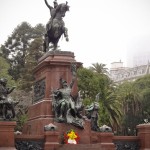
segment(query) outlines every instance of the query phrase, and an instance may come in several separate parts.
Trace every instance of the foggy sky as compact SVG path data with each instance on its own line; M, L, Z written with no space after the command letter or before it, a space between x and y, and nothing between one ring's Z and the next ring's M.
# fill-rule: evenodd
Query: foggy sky
M62 50L67 51L73 51L75 54L75 59L80 62L83 62L84 67L89 67L93 63L103 63L109 66L111 62L118 61L122 60L126 65L129 60L129 56L132 57L131 55L139 51L150 51L150 1L148 0L88 0L68 0L68 5L70 5L70 11L66 13L64 20L69 33L69 43L66 42L65 39L60 39L59 44ZM15 27L22 22L26 21L33 26L39 23L46 24L50 17L49 15L49 11L44 2L44 0L0 0L0 44L4 44L4 41L6 41L8 36L12 33ZM48 0L49 4L53 5L53 1ZM56 0L60 3L66 1L60 0Z

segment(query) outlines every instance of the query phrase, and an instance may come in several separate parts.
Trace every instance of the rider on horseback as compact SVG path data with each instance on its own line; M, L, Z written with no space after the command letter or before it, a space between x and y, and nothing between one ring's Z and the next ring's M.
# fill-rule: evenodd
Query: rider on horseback
M48 4L47 0L45 0L45 3L47 6L49 8L51 17L46 25L46 33L49 29L50 30L52 22L56 14L56 9L58 5L57 0L56 0L52 3L54 3L54 8Z
M50 11L51 18L50 19L46 25L46 29L45 40L43 46L44 46L44 50L45 52L49 50L49 43L52 43L54 48L54 50L56 50L58 41L62 34L64 34L64 36L66 39L66 41L69 41L68 37L67 28L66 29L65 24L62 18L65 16L66 11L70 10L69 9L69 6L68 6L66 1L66 4L64 3L58 5L57 1L55 0L54 3L54 7L50 6L47 1L48 0L45 0L45 4L46 4Z

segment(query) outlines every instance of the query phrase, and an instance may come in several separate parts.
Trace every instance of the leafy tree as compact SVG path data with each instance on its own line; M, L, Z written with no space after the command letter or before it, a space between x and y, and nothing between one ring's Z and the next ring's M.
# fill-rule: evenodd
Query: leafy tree
M122 133L125 135L134 135L136 130L136 125L140 123L141 123L142 113L141 95L140 95L139 91L135 88L132 82L126 82L117 87L117 94L118 98L122 104L122 110L123 114L122 123Z
M134 83L134 86L140 90L141 91L146 88L150 88L150 75L146 75L142 77L137 79Z
M33 42L31 42L30 46L29 44L29 49L27 51L28 55L27 53L26 58L25 66L22 72L22 75L19 81L19 85L20 89L24 89L24 90L28 91L32 90L32 86L34 81L35 81L33 74L33 70L37 64L38 60L42 55L43 54L42 47L42 42L43 42L42 38L35 38Z
M80 89L83 93L83 97L85 98L89 98L92 102L93 99L95 99L95 95L102 91L104 86L105 86L106 81L104 81L108 79L105 76L96 74L92 71L90 69L84 68L82 68L78 70L78 83L79 91Z
M149 123L150 121L150 88L147 88L143 90L142 93L142 100L143 114L143 120L146 119L148 119Z
M20 114L22 115L18 115L17 122L17 126L15 128L16 131L22 131L23 129L24 124L27 122L28 118L27 114Z
M9 63L5 60L7 59L4 59L4 58L0 56L0 78L6 78L8 80L8 84L11 85L15 85L15 81L13 79L12 81L12 77L8 74L8 71L10 67Z
M137 90L138 89L139 92L142 97L142 101L141 101L143 110L142 114L143 116L142 120L146 119L145 118L150 120L150 111L149 107L150 101L150 75L146 75L138 79L134 82L134 86Z
M121 121L122 123L122 134L127 135L135 135L136 127L139 124L144 122L144 119L146 119L150 120L150 111L149 107L150 101L150 75L146 75L143 77L139 78L133 82L125 82L117 87L115 92L119 101L122 103L122 110L123 116Z
M44 28L43 24L39 23L41 24L37 24L33 29L32 38L39 38L43 37L46 31L45 30L45 26Z
M119 125L119 119L121 115L120 106L119 102L117 100L113 90L111 89L115 89L109 84L112 84L111 80L106 75L93 72L91 69L83 68L82 68L78 70L78 83L79 91L80 89L83 93L83 97L85 105L88 105L95 100L95 96L99 93L100 93L100 98L99 102L100 106L99 117L100 118L99 121L101 125L105 124L113 126L113 124Z
M17 26L17 27L12 34L8 39L6 43L2 47L3 56L8 60L11 65L11 67L9 71L10 75L12 76L14 80L16 80L21 77L20 76L22 69L23 67L24 69L25 61L26 51L29 46L29 42L31 39L32 28L27 22L23 22L22 24Z
M24 124L27 120L28 119L27 116L27 112L30 105L31 107L31 105L33 101L33 92L31 91L25 92L27 91L16 89L18 90L16 90L11 93L11 98L12 96L13 100L17 100L19 102L15 107L16 117L17 127L16 125L15 130L23 131L22 130L22 128Z
M110 89L105 88L104 92L103 90L103 95L100 100L100 110L99 119L100 117L99 121L101 125L105 124L115 128L118 128L120 125L120 121L122 116L121 105L120 101L118 100L116 95L115 92Z
M30 24L26 22L23 22L15 28L12 34L7 40L5 43L1 48L3 57L6 58L11 65L11 68L9 69L9 73L13 78L13 79L17 81L21 76L24 68L25 66L26 61L26 57L28 54L27 50L28 50L32 41L36 38L42 38L43 35L45 31L45 28L40 24L38 24L35 28L31 27L31 25Z

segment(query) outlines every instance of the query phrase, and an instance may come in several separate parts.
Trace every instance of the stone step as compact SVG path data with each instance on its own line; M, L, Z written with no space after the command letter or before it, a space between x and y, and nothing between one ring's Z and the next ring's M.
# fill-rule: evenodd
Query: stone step
M75 145L71 144L66 144L62 145L59 149L60 150L102 150L101 145L99 144L79 144Z

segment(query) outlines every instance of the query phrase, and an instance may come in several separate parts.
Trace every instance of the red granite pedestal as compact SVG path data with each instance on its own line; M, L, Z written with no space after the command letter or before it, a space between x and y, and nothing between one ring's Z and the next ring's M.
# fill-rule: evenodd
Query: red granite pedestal
M61 78L65 79L68 83L70 83L72 79L71 68L71 63L75 63L78 67L82 65L82 63L78 62L74 59L74 53L65 51L50 51L45 54L42 58L41 57L37 66L34 70L34 75L36 80L35 84L36 88L36 92L34 93L35 97L34 98L33 105L29 107L28 114L28 120L23 129L23 134L30 134L39 135L44 134L44 126L50 123L53 123L54 117L52 110L52 99L51 95L52 90L55 90L60 87L59 79ZM73 94L77 94L77 82L75 82L73 89Z
M142 124L137 126L138 132L138 136L140 140L140 150L150 150L150 123L146 124Z
M114 134L110 132L96 132L92 131L91 134L91 143L95 144L99 143L101 145L101 149L111 150L115 150L115 146L113 142L113 140Z
M16 125L16 122L14 121L0 121L0 150L16 150L15 147L14 133L14 129Z
M53 131L46 131L45 134L45 139L44 150L54 150L58 149L59 145L58 141L60 140L58 140L59 136L59 132Z
M65 79L69 84L72 81L71 64L74 63L77 65L77 68L81 66L83 64L81 63L76 61L74 57L74 53L70 52L58 51L50 51L45 54L39 61L38 65L37 66L34 70L35 79L36 79L35 85L34 87L35 91L34 95L35 95L32 106L29 107L28 114L28 120L23 129L23 134L30 135L44 135L44 139L45 141L44 146L44 150L55 150L59 149L66 150L71 148L73 150L73 148L76 149L82 150L86 149L95 150L102 148L104 148L100 150L108 149L106 150L113 150L114 146L112 142L112 134L108 134L96 133L95 131L96 139L97 139L95 143L92 140L92 138L91 125L89 120L85 120L84 129L81 129L74 126L70 124L63 123L59 123L54 121L54 116L52 110L52 102L51 91L55 90L60 87L59 79L61 78ZM75 130L78 134L80 138L79 144L75 145L70 145L62 144L64 140L63 137L64 133L72 129ZM44 131L44 126L49 124L51 123L57 126L58 130L56 131ZM76 95L78 91L77 85L77 81L76 81L73 87L72 91L72 95Z
M113 138L114 134L110 132L102 132L104 133L100 133L99 136L102 149L103 148L109 150L115 150L115 146L113 142Z
M62 138L64 134L64 133L68 133L66 132L72 129L77 133L78 133L79 137L80 137L79 144L89 144L91 143L90 139L91 135L91 125L89 121L84 121L84 129L79 129L81 128L75 127L75 126L71 124L61 123L54 122L54 123L58 128L58 132L60 133L59 136L59 143L63 143L64 141L64 139Z

